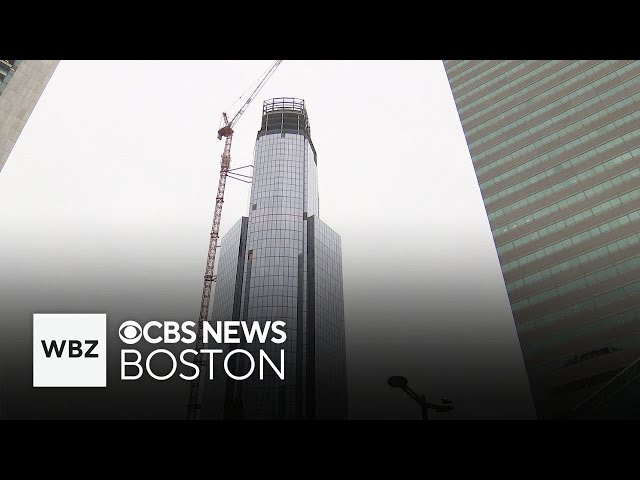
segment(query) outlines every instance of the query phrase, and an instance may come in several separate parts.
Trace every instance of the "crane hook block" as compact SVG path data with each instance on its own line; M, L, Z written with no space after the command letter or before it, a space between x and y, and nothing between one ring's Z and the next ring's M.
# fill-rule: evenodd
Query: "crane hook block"
M227 125L218 130L218 139L222 139L223 135L225 137L228 137L232 135L233 134L233 130Z

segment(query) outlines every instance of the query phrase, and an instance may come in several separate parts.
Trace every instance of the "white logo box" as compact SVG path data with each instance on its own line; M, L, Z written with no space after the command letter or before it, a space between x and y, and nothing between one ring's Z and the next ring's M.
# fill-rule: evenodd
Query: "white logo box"
M106 387L106 314L61 314L39 313L33 315L33 387ZM42 343L43 339L50 353L48 358ZM52 342L56 342L54 348Z

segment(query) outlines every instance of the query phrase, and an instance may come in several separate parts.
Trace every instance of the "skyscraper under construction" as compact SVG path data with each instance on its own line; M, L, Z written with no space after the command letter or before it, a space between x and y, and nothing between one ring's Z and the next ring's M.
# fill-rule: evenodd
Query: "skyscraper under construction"
M257 134L254 157L254 166L248 217L243 217L222 237L211 321L285 321L287 338L283 345L246 343L241 346L257 357L255 350L262 349L279 365L279 349L285 350L285 373L283 381L268 368L262 381L255 375L243 381L235 381L222 374L205 383L201 418L218 419L233 418L256 419L343 419L347 417L346 371L343 286L340 236L320 220L317 175L317 155L310 134L310 125L304 100L290 98L275 98L264 102L261 127ZM231 369L244 373L248 367L242 363L242 356L235 355ZM223 371L221 354L214 362L214 371Z

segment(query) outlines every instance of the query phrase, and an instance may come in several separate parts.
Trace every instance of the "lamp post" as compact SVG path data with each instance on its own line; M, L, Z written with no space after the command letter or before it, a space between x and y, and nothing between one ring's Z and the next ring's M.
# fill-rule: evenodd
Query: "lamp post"
M408 386L408 381L405 377L399 376L393 376L388 378L388 385L395 388L401 388L405 393L419 404L421 408L423 420L428 420L428 408L434 409L437 412L446 412L451 410L455 407L446 404L453 403L447 399L441 399L443 405L434 404L426 401L425 395L419 395Z

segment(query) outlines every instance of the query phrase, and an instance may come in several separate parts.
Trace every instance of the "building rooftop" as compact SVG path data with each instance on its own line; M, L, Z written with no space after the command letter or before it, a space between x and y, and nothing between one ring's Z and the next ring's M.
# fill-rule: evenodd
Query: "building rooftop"
M306 115L305 103L304 100L295 98L287 97L279 97L263 101L263 115L273 112L277 111L284 110L294 111L302 113Z

